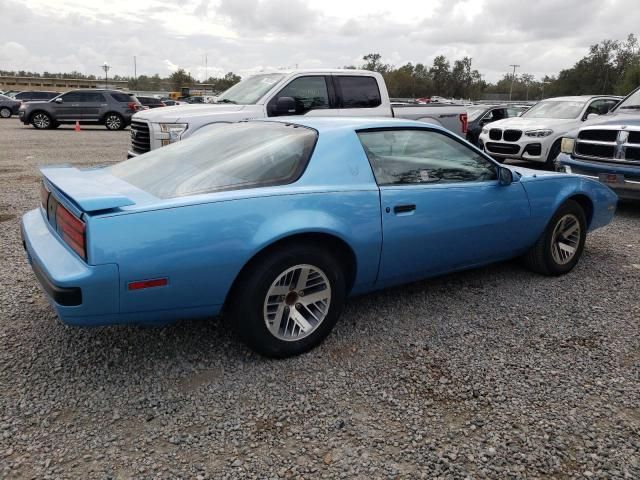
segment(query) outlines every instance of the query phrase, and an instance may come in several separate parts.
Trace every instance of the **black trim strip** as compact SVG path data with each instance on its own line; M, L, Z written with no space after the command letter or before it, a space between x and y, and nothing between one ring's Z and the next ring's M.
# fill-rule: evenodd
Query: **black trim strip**
M37 263L38 262L32 261L32 268L39 282L50 297L58 304L64 306L77 306L82 304L82 290L78 287L60 287L55 285L40 268Z

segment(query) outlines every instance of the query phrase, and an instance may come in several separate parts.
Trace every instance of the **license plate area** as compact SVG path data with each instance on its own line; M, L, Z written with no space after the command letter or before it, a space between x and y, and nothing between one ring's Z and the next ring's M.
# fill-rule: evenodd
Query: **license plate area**
M601 173L600 172L598 176L599 180L603 183L610 184L623 184L625 183L625 179L623 174Z

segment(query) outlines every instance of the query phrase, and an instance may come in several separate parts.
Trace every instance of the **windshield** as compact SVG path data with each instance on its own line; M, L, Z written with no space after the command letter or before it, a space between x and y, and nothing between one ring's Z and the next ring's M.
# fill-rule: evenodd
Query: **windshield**
M565 119L573 119L579 116L587 101L559 101L549 100L539 102L530 109L520 116L524 118L542 118Z
M5 101L9 101L14 100L2 94L0 94L0 100Z
M163 199L226 190L233 190L291 183L297 180L304 170L312 152L317 136L315 130L295 125L272 122L242 122L221 125L204 133L106 168L111 174L155 196Z
M620 104L615 110L618 111L627 112L636 110L640 110L640 88L634 92L627 98L622 102Z
M277 83L284 78L285 74L279 73L274 73L270 74L262 74L253 76L236 84L221 94L217 99L217 103L230 103L242 105L247 105L254 104L259 100Z
M473 121L475 120L487 110L485 107L472 107L467 109L467 115L468 121Z

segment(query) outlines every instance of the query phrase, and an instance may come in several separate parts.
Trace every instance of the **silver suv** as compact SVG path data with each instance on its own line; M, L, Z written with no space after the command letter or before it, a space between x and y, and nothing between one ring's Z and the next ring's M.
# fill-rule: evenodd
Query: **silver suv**
M112 90L90 89L92 90L74 90L60 95L51 100L44 102L30 102L22 105L18 113L19 119L26 125L31 124L38 129L45 129L56 128L62 124L79 122L85 124L103 124L110 130L121 130L130 124L132 115L143 108L134 95Z

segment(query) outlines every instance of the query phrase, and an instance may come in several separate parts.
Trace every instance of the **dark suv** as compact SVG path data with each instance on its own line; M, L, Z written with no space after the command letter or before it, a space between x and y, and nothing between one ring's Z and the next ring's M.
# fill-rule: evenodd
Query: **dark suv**
M76 90L65 93L47 102L31 102L23 104L20 108L18 115L20 119L25 125L32 124L35 128L42 129L57 128L60 124L80 122L86 124L103 124L110 130L118 130L123 129L130 124L132 115L143 108L134 95L112 90L90 89L92 90Z
M23 102L38 101L47 101L56 97L61 94L60 92L46 91L22 91L11 96L16 99Z
M149 109L162 107L166 106L164 102L159 99L152 97L137 96L138 101L145 107L148 107Z

